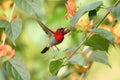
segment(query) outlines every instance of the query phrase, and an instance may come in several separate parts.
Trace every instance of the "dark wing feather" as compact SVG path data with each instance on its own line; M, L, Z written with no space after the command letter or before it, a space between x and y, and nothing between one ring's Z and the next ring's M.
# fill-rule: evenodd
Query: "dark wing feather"
M41 27L45 32L47 34L50 36L55 33L46 26L38 19L36 19L36 20Z
M74 27L72 27L65 29L64 34L64 35L68 33L74 29Z

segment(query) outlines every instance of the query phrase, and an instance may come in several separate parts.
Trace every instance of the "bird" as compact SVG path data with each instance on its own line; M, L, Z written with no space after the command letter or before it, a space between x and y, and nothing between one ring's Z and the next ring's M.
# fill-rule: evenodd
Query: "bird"
M56 45L60 43L64 40L64 36L71 31L69 30L71 29L59 28L55 31L54 31L49 28L44 24L42 23L40 19L36 19L37 22L45 32L48 36L49 37L49 41L47 45L41 52L43 54L47 52L45 51L48 51L50 47L53 47L54 46L59 50L56 46Z

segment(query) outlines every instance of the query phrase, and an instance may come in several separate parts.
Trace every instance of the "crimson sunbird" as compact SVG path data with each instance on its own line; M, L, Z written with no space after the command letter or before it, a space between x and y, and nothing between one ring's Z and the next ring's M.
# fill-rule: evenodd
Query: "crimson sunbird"
M49 37L49 42L47 46L40 52L43 54L47 52L45 51L48 51L50 47L51 47L55 46L55 48L57 44L61 43L64 39L65 34L69 33L70 31L70 29L65 30L65 28L59 28L55 31L53 31L50 29L38 19L36 19L36 20L41 27Z

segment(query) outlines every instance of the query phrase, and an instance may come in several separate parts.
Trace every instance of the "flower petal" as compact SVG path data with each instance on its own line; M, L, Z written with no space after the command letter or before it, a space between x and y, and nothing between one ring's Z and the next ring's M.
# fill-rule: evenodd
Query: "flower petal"
M76 12L76 5L74 1L72 0L68 0L66 4L65 5L67 9L67 12L64 17L67 18L68 17L72 18L73 16Z

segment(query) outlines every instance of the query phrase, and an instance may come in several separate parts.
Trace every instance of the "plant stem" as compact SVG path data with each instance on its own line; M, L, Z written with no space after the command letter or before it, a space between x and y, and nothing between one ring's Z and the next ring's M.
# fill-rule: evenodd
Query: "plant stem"
M72 54L68 57L66 61L68 61L77 51L85 42L90 36L92 33L90 32L87 36L78 46ZM105 15L99 22L96 27L97 28L104 20L110 12L109 10ZM113 6L117 6L119 4L120 0L117 0Z
M12 16L15 8L15 4L14 2L13 7L10 13L9 20L7 21L11 22Z
M85 72L84 74L83 72L78 80L83 80L84 75L85 77Z
M81 42L80 43L78 46L70 56L69 55L66 61L65 59L65 64L78 50L85 42L92 34L91 32L90 32L85 39ZM102 23L110 12L109 10L105 15L99 22L96 26L96 28ZM83 80L83 78L85 74L86 73L82 73L79 79L79 80ZM113 6L115 7L116 6L119 4L120 0L117 0Z
M84 44L86 40L90 37L91 33L89 33L85 39L81 42L80 43L76 49L74 51L67 59L68 60L75 54L80 47Z
M15 2L13 6L13 7L10 13L9 20L7 21L11 22L12 17L15 7ZM2 35L4 38L2 43L4 46L6 38L6 33L5 35L4 29Z
M113 7L117 6L120 2L120 0L118 0L114 3Z
M109 13L110 15L110 11L108 11L105 15L98 23L96 26L96 28L102 23L107 16ZM117 0L113 6L114 7L118 5L120 1L120 0Z
M2 42L2 45L6 44L5 43L6 38L6 34L5 34L4 30L3 30L1 38Z

